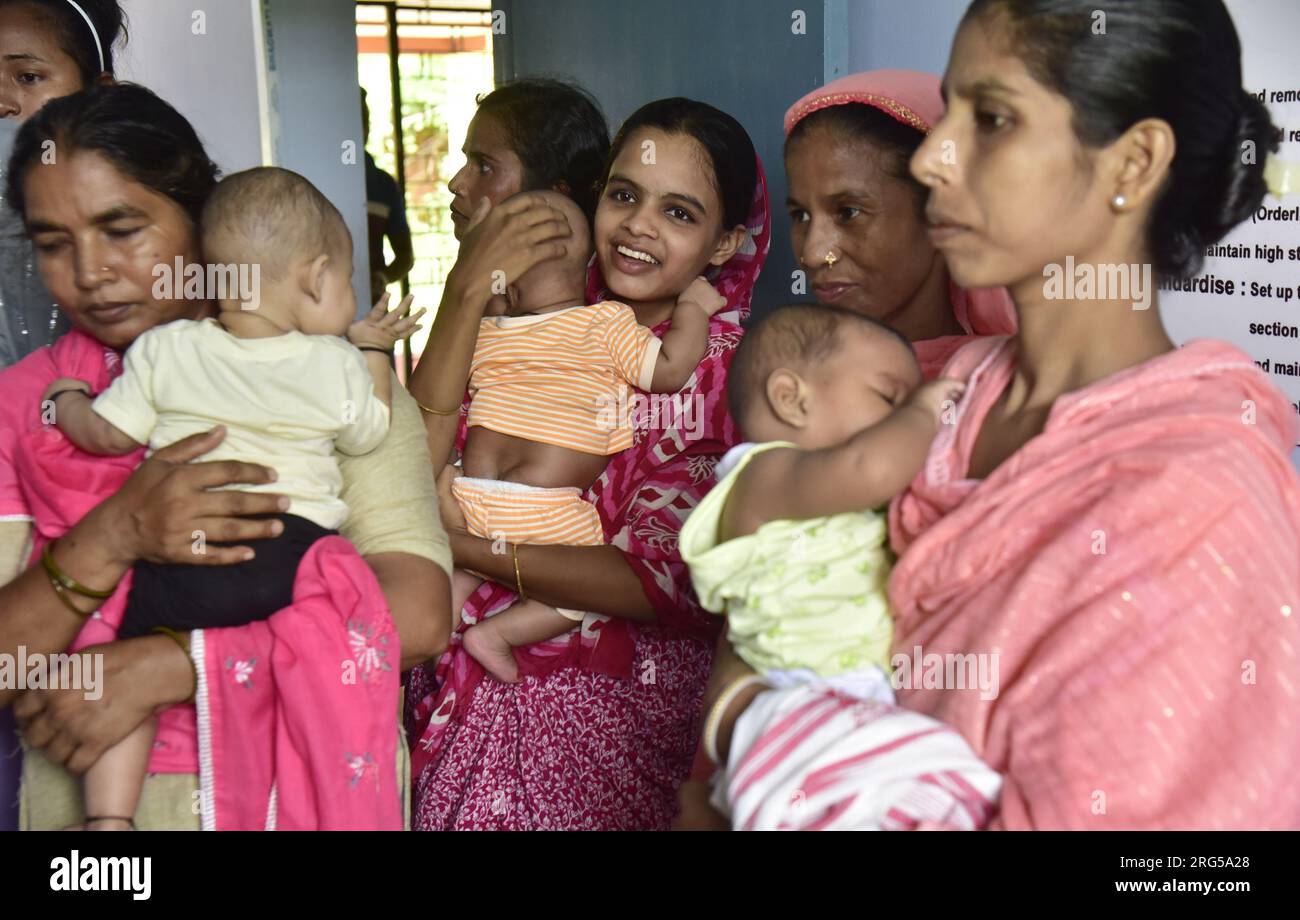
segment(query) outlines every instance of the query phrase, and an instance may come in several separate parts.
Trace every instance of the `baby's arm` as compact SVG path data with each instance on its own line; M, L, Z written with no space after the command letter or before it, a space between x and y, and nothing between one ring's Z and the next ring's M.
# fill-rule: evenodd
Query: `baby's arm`
M679 296L672 317L672 326L662 337L662 345L654 368L650 391L658 393L673 393L681 389L707 352L709 319L728 304L726 299L719 294L705 278L699 277Z
M924 464L946 404L959 398L966 385L954 379L941 379L921 386L904 405L884 420L835 447L820 450L776 449L759 454L743 471L732 494L737 512L729 518L745 521L747 531L773 519L805 519L880 507L905 490Z
M143 446L94 411L89 385L84 381L62 377L50 385L43 396L43 402L54 396L53 421L60 431L79 448L91 454L115 456L128 454Z
M390 377L392 352L396 343L409 337L419 328L418 321L427 311L423 308L414 315L409 315L413 298L409 295L391 312L387 311L387 299L383 297L367 316L350 327L347 336L348 340L362 351L368 369L373 379L375 395L385 406L391 408L391 392Z

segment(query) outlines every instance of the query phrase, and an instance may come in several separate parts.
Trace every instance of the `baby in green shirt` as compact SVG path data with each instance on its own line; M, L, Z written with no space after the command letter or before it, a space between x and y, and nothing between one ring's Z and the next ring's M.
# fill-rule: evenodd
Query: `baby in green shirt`
M680 533L680 547L703 607L727 616L730 639L740 657L777 684L819 680L859 697L893 701L888 679L893 622L886 591L891 564L885 508L919 473L940 423L952 421L965 384L947 378L924 384L911 344L892 329L853 312L821 305L794 305L771 312L746 333L729 370L728 393L732 417L749 442L731 449L715 470L719 482L692 513Z

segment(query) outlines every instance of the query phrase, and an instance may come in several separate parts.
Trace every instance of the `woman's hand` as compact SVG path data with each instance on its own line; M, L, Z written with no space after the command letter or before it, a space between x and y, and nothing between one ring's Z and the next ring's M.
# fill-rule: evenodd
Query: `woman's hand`
M74 530L98 526L116 559L127 567L140 560L176 564L230 565L253 558L254 550L247 545L215 546L216 542L241 544L277 536L284 528L278 520L254 519L250 516L281 514L289 508L289 499L279 495L219 489L229 485L274 483L275 472L267 467L235 461L190 463L217 447L225 438L225 428L219 427L208 432L191 436L160 450L144 461L117 493L91 511Z
M512 284L538 264L564 255L572 235L567 216L540 194L524 194L493 208L489 199L482 199L471 218L461 244L458 259L448 278L448 286L480 309L485 309L492 294L503 294L507 285Z
M88 647L77 654L102 655L103 667L97 698L87 698L88 688L79 689L30 690L17 699L12 710L28 744L39 749L50 762L63 765L76 774L84 773L108 748L119 742L151 715L171 704L185 701L193 694L193 676L190 663L178 645L165 636L153 636Z

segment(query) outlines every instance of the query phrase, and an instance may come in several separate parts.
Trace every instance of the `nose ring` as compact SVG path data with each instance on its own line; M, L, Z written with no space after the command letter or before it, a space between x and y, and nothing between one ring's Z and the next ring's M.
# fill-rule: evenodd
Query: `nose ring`
M834 254L833 251L828 251L824 261L828 267L833 268L838 259Z

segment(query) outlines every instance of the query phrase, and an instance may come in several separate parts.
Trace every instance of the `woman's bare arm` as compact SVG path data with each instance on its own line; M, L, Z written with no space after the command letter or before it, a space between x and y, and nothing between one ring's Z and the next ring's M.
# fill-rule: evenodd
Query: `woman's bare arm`
M248 519L245 515L270 515L283 510L281 496L228 490L208 491L219 485L273 482L273 472L262 466L232 462L189 464L222 442L223 429L188 438L154 454L136 470L120 491L93 509L53 546L53 557L59 568L85 586L105 590L115 586L137 560L218 565L242 561L254 549L246 545L222 547L211 544L224 541L243 543L271 537L282 528L278 521ZM85 622L66 608L54 591L43 568L37 564L0 588L0 653L15 654L20 645L32 652L53 653L64 651ZM99 606L99 601L68 593L69 599L87 616ZM193 555L193 531L202 530L209 538L206 555ZM0 707L13 703L14 692L0 689Z
M407 553L383 553L365 557L381 586L401 642L401 670L406 670L439 656L446 648L451 630L450 583L447 574L435 562Z
M924 385L911 399L881 422L859 433L841 445L819 450L777 449L758 455L742 473L723 517L723 539L750 532L770 520L801 520L880 507L908 487L924 463L938 427L946 398L958 398L963 385L952 380L940 380Z
M646 623L656 622L657 615L645 593L645 589L621 550L612 546L519 545L517 551L521 580L528 597L556 607L588 611ZM459 531L450 531L451 545L457 566L480 574L509 588L516 588L515 555L508 550L503 553L494 552L494 542Z

